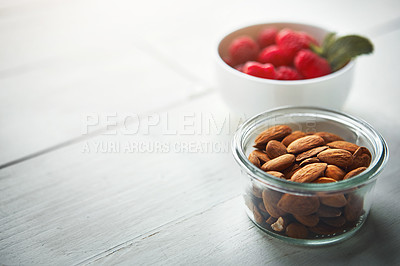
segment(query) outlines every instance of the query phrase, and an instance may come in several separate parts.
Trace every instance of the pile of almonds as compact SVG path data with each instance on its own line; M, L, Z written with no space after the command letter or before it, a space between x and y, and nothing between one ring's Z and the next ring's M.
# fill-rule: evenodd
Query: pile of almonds
M354 177L366 169L371 161L371 154L368 149L346 141L336 134L325 132L306 133L299 131L293 131L288 125L278 125L267 129L257 136L254 146L257 150L252 151L249 156L250 162L267 173L276 177L302 183L323 183L338 182ZM318 194L318 196L303 196L279 192L263 186L261 183L253 183L248 195L245 197L247 205L253 213L255 222L267 229L295 238L311 238L339 234L354 227L363 213L363 198L354 191L346 193L324 194Z

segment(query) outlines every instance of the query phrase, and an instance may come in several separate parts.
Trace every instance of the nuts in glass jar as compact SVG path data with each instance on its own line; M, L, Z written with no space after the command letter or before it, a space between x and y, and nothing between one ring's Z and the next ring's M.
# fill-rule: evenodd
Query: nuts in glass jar
M341 137L331 132L316 132L311 134L299 131L293 131L288 125L278 125L269 128L258 135L255 140L255 150L250 153L249 160L252 164L276 178L285 179L292 182L321 184L339 182L355 177L367 169L371 162L371 152L365 147L361 147L356 144L346 141ZM263 228L278 234L293 238L310 239L339 234L343 233L355 227L357 222L363 214L364 199L362 195L358 195L356 191L349 191L323 194L307 195L285 193L253 183L253 187L250 193L253 200L253 213L256 223Z
M279 176L295 182L314 182L320 178L325 177L335 179L331 182L349 179L359 174L367 168L371 161L371 154L366 147L360 147L353 143L345 141L338 135L328 132L316 132L310 135L300 131L293 131L288 125L278 125L269 128L261 133L256 137L254 147L257 149L250 153L249 158L250 162L266 172L271 171L282 173ZM295 166L295 171L287 171ZM327 178L325 180L317 183L326 183Z

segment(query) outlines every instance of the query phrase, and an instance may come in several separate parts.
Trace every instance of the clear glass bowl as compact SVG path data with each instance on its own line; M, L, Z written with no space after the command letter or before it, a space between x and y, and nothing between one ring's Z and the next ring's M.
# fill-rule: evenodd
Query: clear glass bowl
M235 134L232 143L232 149L235 160L240 166L244 189L243 195L246 211L250 219L261 229L271 235L291 243L306 245L320 245L334 243L345 239L353 235L365 222L373 202L373 190L378 174L383 170L389 155L386 143L382 136L363 120L335 111L312 107L283 107L262 113L251 118L242 124ZM255 138L264 130L275 125L289 125L293 131L298 130L305 132L312 132L325 131L337 134L345 140L368 148L371 153L371 163L367 170L355 177L337 182L321 184L309 183L298 183L275 177L266 173L252 164L247 158L252 151ZM306 225L307 233L297 232L295 226L291 226L293 238L287 235L285 229L280 233L282 221L285 227L294 222ZM283 196L293 202L290 213L277 209L277 205ZM304 214L304 208L309 210ZM278 217L283 217L278 222Z

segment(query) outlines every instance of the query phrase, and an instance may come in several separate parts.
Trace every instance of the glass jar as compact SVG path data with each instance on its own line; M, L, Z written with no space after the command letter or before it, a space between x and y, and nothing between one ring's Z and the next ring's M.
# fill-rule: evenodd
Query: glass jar
M382 136L363 120L335 111L311 107L283 107L262 113L245 121L236 132L232 142L232 149L235 160L240 166L244 189L243 195L246 211L250 219L262 230L275 237L295 244L310 245L320 245L334 243L345 239L353 235L365 222L373 202L373 190L378 175L382 170L388 158L388 149L385 141ZM371 162L368 168L360 174L352 178L332 183L299 183L273 176L263 171L251 163L248 159L249 154L254 150L253 146L255 138L264 130L275 125L289 125L293 131L313 132L324 131L337 134L347 141L368 148L371 154Z

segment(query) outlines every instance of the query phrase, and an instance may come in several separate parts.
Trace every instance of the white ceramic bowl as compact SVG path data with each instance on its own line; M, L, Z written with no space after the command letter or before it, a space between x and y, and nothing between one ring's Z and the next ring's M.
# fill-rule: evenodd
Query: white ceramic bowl
M343 107L350 90L353 78L354 66L354 61L349 62L346 66L337 71L325 76L311 79L287 81L258 78L241 72L227 65L222 59L228 55L228 48L233 39L239 36L246 35L256 38L257 34L264 28L270 26L276 27L277 29L288 28L298 31L303 31L308 33L312 36L320 43L329 31L319 27L305 24L295 23L267 23L254 25L239 29L230 33L222 38L217 47L216 70L216 76L218 89L223 99L232 110L240 114L253 115L272 108L289 105L304 106L314 106L339 110Z

